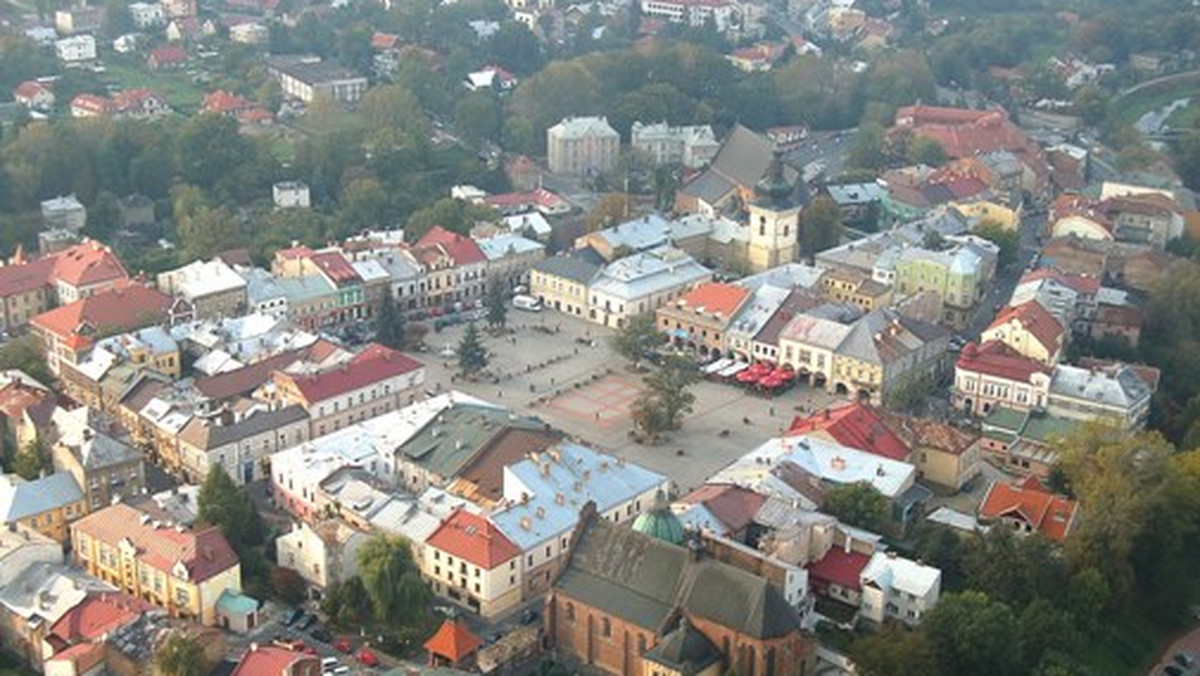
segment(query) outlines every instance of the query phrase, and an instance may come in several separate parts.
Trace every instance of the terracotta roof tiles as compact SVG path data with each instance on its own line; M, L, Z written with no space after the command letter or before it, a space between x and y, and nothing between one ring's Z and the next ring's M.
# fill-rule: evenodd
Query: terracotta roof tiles
M348 361L334 368L316 374L279 374L284 378L290 378L309 404L365 387L383 380L415 371L423 367L421 363L403 353L373 342L361 352Z
M956 364L957 368L968 372L981 373L1018 382L1028 382L1034 373L1042 373L1049 376L1051 372L1050 367L1023 356L1003 342L994 340L985 342L981 346L971 343L964 347Z
M181 530L160 525L156 527L142 512L126 504L117 503L83 517L72 526L74 530L113 546L127 538L136 549L138 559L158 570L172 573L176 564L181 563L187 569L190 582L199 583L238 565L238 557L224 536L216 526L201 531Z
M427 545L486 570L491 570L520 555L520 549L500 531L497 527L482 516L476 515L459 508L450 515L427 540Z
M851 448L899 461L907 460L912 449L886 425L878 413L866 403L854 401L815 413L807 418L795 417L787 434L794 435L822 433L838 443Z
M1076 509L1076 502L1052 494L1036 477L1031 476L1018 485L997 480L992 484L979 509L980 518L986 520L1005 517L1018 519L1028 524L1030 528L1055 541L1062 542L1073 525Z
M452 663L458 663L476 651L483 645L483 641L473 634L463 621L456 618L446 619L437 632L424 643L424 648L434 655L448 660Z

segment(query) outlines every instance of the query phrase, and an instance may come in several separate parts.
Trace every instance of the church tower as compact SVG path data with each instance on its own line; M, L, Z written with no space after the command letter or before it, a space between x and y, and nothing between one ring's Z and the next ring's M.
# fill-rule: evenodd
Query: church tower
M787 180L780 152L776 151L765 175L755 186L756 198L749 206L750 235L746 261L753 272L758 272L796 260L798 248L799 215L808 195L802 184L798 187Z

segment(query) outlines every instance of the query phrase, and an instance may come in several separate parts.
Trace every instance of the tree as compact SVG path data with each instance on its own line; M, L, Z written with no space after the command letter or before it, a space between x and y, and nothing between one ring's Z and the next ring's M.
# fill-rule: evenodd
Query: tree
M489 359L487 351L481 342L475 323L471 322L464 333L457 347L457 352L460 371L466 375L475 375L486 369Z
M939 142L931 138L919 136L912 140L909 150L909 159L912 164L921 164L933 167L939 167L945 164L948 158L945 150Z
M177 145L179 167L184 180L206 190L212 190L221 179L231 173L250 156L251 149L249 141L239 133L237 120L208 112L188 119L179 129Z
M211 208L203 206L176 223L176 232L180 247L187 258L194 260L208 259L222 251L239 246L242 241L241 231L233 215L225 208Z
M280 566L276 566L271 569L270 576L271 589L277 599L288 606L296 606L302 603L307 595L305 582L298 572L290 568Z
M1020 233L1015 229L1006 228L997 221L984 219L974 230L974 234L997 245L999 251L997 265L1002 268L1010 266L1018 260L1020 248Z
M472 143L476 143L497 138L501 132L503 121L502 112L494 94L487 92L472 92L461 98L455 108L455 129L461 137Z
M691 412L696 396L688 389L700 379L692 364L683 359L672 357L665 360L659 369L645 376L643 380L648 392L657 399L668 429L672 430L680 428L682 415Z
M849 654L862 676L910 676L916 674L932 675L937 673L937 665L931 643L922 633L911 631L895 624L889 624L881 631L867 634L850 645Z
M1082 644L1082 637L1077 628L1079 619L1059 608L1047 598L1040 597L1033 600L1020 615L1019 622L1020 647L1026 666L1026 673L1031 672L1048 654L1057 652L1069 655L1076 654Z
M506 325L508 305L505 292L501 284L494 280L492 284L489 288L486 300L487 312L487 319L488 323L491 328L502 328Z
M800 222L801 248L806 255L813 255L837 245L840 241L843 227L842 214L836 202L828 196L822 195L817 197L801 211Z
M958 532L948 527L925 520L916 529L914 550L917 558L942 571L942 583L944 591L961 591L965 584L963 539Z
M400 350L406 346L406 324L403 312L398 308L390 286L384 294L376 326L376 342L393 349Z
M373 537L362 545L358 554L359 568L363 586L370 598L376 619L383 623L407 625L428 605L431 593L421 577L408 542L402 538L381 534Z
M24 479L29 480L34 480L38 478L47 465L45 452L39 440L35 439L27 443L12 459L10 470Z
M945 595L923 621L923 631L932 644L941 674L989 674L995 676L1015 676L1021 672L1021 660L1017 619L1008 605L991 600L985 593L970 591Z
M611 346L615 352L636 365L663 342L663 338L658 332L653 314L646 313L632 317L610 339Z
M885 130L882 125L874 122L870 122L860 126L852 142L847 159L847 167L853 169L862 169L877 170L884 167L886 160L884 152L884 142Z
M882 532L890 522L888 501L877 489L867 482L831 486L827 491L822 509L846 524L875 532Z
M21 371L40 383L49 386L56 382L53 374L49 369L45 359L45 351L41 340L33 334L11 339L0 347L0 368L5 370L14 369Z
M629 215L629 195L622 193L606 193L588 213L586 219L586 227L588 232L592 232L606 228L626 220Z
M235 485L221 464L214 464L209 470L198 496L198 520L204 524L219 526L231 545L240 555L249 548L261 545L265 539L265 528L260 514L245 486Z
M196 637L179 632L174 632L154 651L153 666L155 676L205 676L209 673L211 666L203 647Z

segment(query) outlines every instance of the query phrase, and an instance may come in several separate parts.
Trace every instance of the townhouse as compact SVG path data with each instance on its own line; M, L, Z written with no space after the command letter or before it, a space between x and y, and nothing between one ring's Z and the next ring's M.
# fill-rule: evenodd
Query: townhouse
M155 324L171 322L172 314L180 308L172 298L153 289L136 284L127 285L90 295L35 316L30 322L32 331L42 339L45 346L48 367L56 374L62 373L62 365L77 365L91 349L99 334L129 331ZM185 309L186 317L191 312Z
M998 313L988 328L983 331L980 338L982 342L995 341L1002 342L1019 354L1049 366L1055 365L1062 355L1066 345L1067 335L1066 328L1040 304L1032 300L1013 306L1007 306Z
M601 269L588 286L588 304L586 317L595 323L621 329L632 317L649 312L653 312L683 295L688 290L697 284L711 279L712 272L683 251L672 247L662 247L617 260Z
M423 574L430 582L435 593L468 608L486 618L494 618L515 607L522 599L519 568L521 550L486 518L458 508L426 540L423 559L419 563Z
M530 294L539 300L544 307L580 317L588 316L589 286L599 273L601 266L578 256L557 255L546 259L535 265L530 272Z
M88 513L88 505L84 494L74 477L68 473L55 473L30 481L13 474L0 474L0 520L6 528L15 529L20 528L39 533L62 544L68 543L68 526Z
M715 282L708 282L699 285L678 298L673 304L666 305L656 310L656 321L659 331L667 335L673 344L698 351L703 356L723 354L726 347L726 332L752 295L748 289L730 284Z
M69 474L82 490L89 511L96 510L117 500L131 499L144 493L146 484L143 454L118 436L114 425L105 425L103 420L96 420L89 408L81 407L71 411L56 410L53 419L57 437L50 451L55 472Z
M157 287L164 293L186 299L192 305L196 319L214 319L240 316L247 311L247 282L230 266L219 259L208 261L196 261L177 269L161 273L157 276Z
M334 584L345 582L358 574L358 549L369 539L367 534L338 519L326 519L313 524L302 522L293 524L292 530L276 538L277 559L280 565L295 570L319 594Z

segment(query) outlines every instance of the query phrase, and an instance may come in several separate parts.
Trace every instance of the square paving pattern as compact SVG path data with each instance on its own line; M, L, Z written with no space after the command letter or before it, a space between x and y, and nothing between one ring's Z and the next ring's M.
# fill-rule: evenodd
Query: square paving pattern
M591 421L596 425L603 427L624 423L628 420L632 403L641 392L641 387L617 375L609 375L576 389L570 388L551 400L548 407L577 419Z

